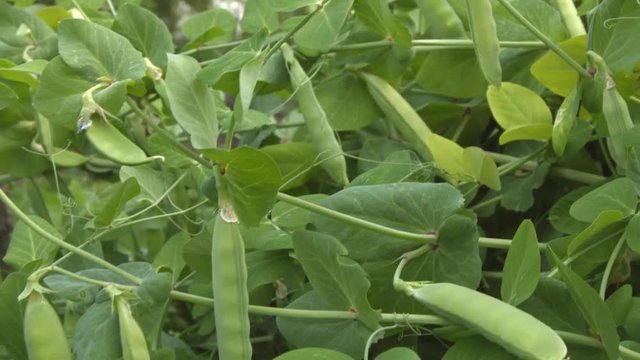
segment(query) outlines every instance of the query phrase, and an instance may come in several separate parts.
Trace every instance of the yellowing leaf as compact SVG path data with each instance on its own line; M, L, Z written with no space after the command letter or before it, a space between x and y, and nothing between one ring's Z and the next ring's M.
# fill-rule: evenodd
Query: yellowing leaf
M531 72L534 77L546 87L553 92L564 97L568 96L576 84L579 76L575 69L574 69L552 51L549 51L531 66ZM559 45L568 55L582 65L586 60L586 49L587 43L586 34L563 41Z

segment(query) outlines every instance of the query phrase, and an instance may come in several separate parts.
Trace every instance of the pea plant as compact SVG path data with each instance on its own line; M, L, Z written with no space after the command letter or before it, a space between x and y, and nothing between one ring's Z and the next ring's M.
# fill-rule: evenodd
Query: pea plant
M153 1L102 0L0 1L0 201L8 216L1 222L0 323L0 359L88 359L92 360L251 359L541 359L640 359L640 298L635 290L640 255L640 133L634 123L640 120L640 2L623 0L247 0L241 18L215 5L186 13L179 22L164 23Z

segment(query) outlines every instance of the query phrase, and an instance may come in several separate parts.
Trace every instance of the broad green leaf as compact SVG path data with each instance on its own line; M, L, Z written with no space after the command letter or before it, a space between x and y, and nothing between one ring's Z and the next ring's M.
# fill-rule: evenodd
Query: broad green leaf
M573 218L570 214L571 205L577 200L589 192L591 188L585 187L580 187L561 197L550 209L548 218L552 226L557 230L563 233L568 234L578 233L585 229L590 224L581 222Z
M388 1L384 0L355 0L353 8L358 19L373 31L384 38L393 40L396 43L403 46L410 46L411 36L408 30L400 20L391 12Z
M429 164L422 164L420 160L415 153L409 150L399 150L390 154L377 166L359 175L350 182L349 186L375 185L402 182L431 182L436 174L435 169Z
M628 283L619 288L612 294L606 299L606 303L612 314L618 326L622 326L626 319L631 305L633 288Z
M322 201L321 205L336 211L396 229L425 234L437 230L446 218L463 205L463 198L459 191L449 184L421 183L398 183L389 184L351 187L334 194ZM384 235L351 225L321 215L311 214L311 221L319 232L329 234L340 240L354 259L360 262L395 259L407 251L415 249L415 242ZM391 208L388 204L395 204Z
M174 49L171 34L163 21L152 12L132 3L127 3L119 8L112 29L127 38L136 49L137 49L155 65L159 67L165 67L167 63L167 53L173 53Z
M182 255L184 247L191 239L189 235L181 232L182 233L177 233L168 239L153 260L153 266L156 268L163 267L167 267L171 269L173 273L172 280L175 283L180 277L182 271L186 264Z
M18 297L26 285L27 275L21 272L12 272L0 283L0 343L12 357L17 360L27 360L28 358L26 346L24 341L23 326L23 308L19 302Z
M581 88L580 84L577 84L566 97L558 109L555 117L551 136L553 149L557 156L561 156L564 154L566 146L569 140L570 134L577 116L581 99Z
M221 8L214 8L206 11L200 12L186 19L181 29L186 38L192 40L200 37L214 28L220 29L222 33L218 39L222 41L231 41L235 32L236 24L237 20L233 14L226 10ZM204 41L206 43L208 39Z
M19 149L24 146L28 147L31 142L34 138L36 134L36 124L32 121L18 121L20 122L5 124L0 124L0 152L6 152L4 151Z
M36 46L27 53L32 59L49 59L55 56L57 39L56 34L45 22L30 12L18 8L10 5L6 2L0 2L0 58L7 58L15 62L23 62L22 54L28 46ZM21 26L26 27L29 31L29 35L21 35L17 33Z
M239 92L234 103L233 116L236 125L240 125L244 122L245 114L248 111L253 99L253 94L260 76L264 62L264 54L259 53L252 59L243 65L240 70L238 83L239 87Z
M46 6L39 9L35 14L40 18L52 28L57 29L58 25L61 21L72 17L72 14L63 7L57 5L53 6Z
M351 9L354 0L344 0L340 1L330 1L309 20L294 36L295 43L302 48L322 52L326 52L338 41L343 25Z
M247 274L247 288L250 293L260 286L265 285L275 285L278 280L286 285L285 278L297 277L299 281L303 282L305 277L304 273L298 264L294 263L293 259L289 255L291 249L283 250L265 250L253 251L246 254ZM291 291L295 289L287 289Z
M16 176L22 177L36 175L36 174L40 175L43 171L51 166L50 161L45 157L30 150L20 148L3 152L0 152L0 173L10 174Z
M543 163L536 168L532 173L526 176L517 176L511 175L502 177L502 187L501 189L502 199L499 204L506 209L520 212L528 210L534 203L533 190L537 189L543 185L550 167L550 163Z
M108 198L94 220L95 226L102 227L110 225L123 210L126 203L140 193L140 188L135 178L129 178L117 186L117 187Z
M478 231L476 226L475 215L461 214L454 214L444 220L437 233L437 243L432 262L432 273L433 281L438 282L446 282L453 283L475 289L479 285L482 275L482 262L480 258L478 244Z
M366 84L359 78L350 73L346 73L335 77L319 84L315 90L320 105L324 109L331 126L335 131L353 130L365 127L371 124L383 116L379 109L369 93Z
M59 49L61 57L68 66L79 72L87 79L95 80L101 78L111 81L130 80L138 80L143 77L146 68L142 56L126 38L104 27L88 21L73 19L68 19L60 23L58 32L59 36Z
M41 75L48 62L44 60L33 60L29 62L17 65L9 62L4 63L0 59L0 78L23 83L35 88L39 83L37 76Z
M515 235L509 248L503 269L503 280L501 286L501 298L506 302L512 305L517 306L531 296L536 289L540 275L540 265L541 263L537 237L534 225L530 220L525 220L520 225Z
M352 360L353 358L343 353L328 349L320 348L303 348L289 351L281 355L277 356L274 360L307 360L311 359L318 360Z
M631 219L626 227L624 235L626 239L627 246L633 251L638 254L640 254L640 214L635 214Z
M277 13L271 5L271 1L259 0L247 0L244 7L244 12L241 24L244 31L248 33L256 33L265 29L270 33L278 29L279 23Z
M550 251L551 256L568 288L575 303L580 310L592 331L595 332L602 342L609 358L613 360L618 359L618 344L620 339L617 333L615 321L608 307L595 290L581 278L558 259L554 253Z
M87 80L67 65L60 57L56 57L48 63L43 72L40 81L40 85L35 94L34 102L35 108L49 119L54 126L60 126L70 130L77 131L77 122L83 103L82 94L96 84L93 80ZM117 114L125 101L127 81L119 81L105 88L94 92L94 97L97 103L107 111L113 114Z
M223 177L227 182L227 191L230 196L234 210L240 222L246 226L254 226L258 224L274 204L276 195L281 184L282 176L278 167L274 160L265 153L257 149L243 146L230 151L212 149L202 151L207 157L223 165L225 170Z
M259 52L265 39L264 33L259 32L239 45L214 60L200 71L198 72L197 77L206 84L212 85L217 83L224 74L240 70L244 64L253 59L254 59Z
M537 80L554 93L567 98L577 84L579 73L569 65L555 53L549 50L546 54L536 61L531 67L531 73ZM561 49L580 64L584 64L586 60L587 39L586 35L572 38L564 41L558 44Z
M528 125L537 125L543 127L548 126L548 130L542 130L535 127L536 131L524 131L508 138L509 141L520 140L544 140L541 136L546 135L547 140L551 135L551 128L552 118L550 110L542 98L537 94L531 90L518 84L504 82L500 87L490 85L487 91L487 96L490 107L495 119L502 128L508 131L520 127ZM501 139L501 143L507 143Z
M485 93L487 87L487 83L477 61L475 54L473 49L453 49L451 50L441 50L430 52L422 63L416 77L416 82L424 89L429 92L455 98L469 98L481 96Z
M420 357L412 350L408 348L404 347L395 347L390 349L379 355L374 360L420 360Z
M267 0L271 2L271 7L277 11L282 12L289 12L303 7L318 4L317 0Z
M158 200L163 194L169 181L159 172L153 169L153 167L149 165L143 166L122 166L120 169L120 181L123 182L132 177L136 179L145 197L151 202Z
M437 167L444 171L446 177L455 181L467 181L471 180L472 176L465 165L463 157L464 149L457 143L435 133L427 134L426 141Z
M198 80L196 75L200 70L200 66L194 58L181 55L169 55L166 82L166 90L172 112L177 122L191 135L191 144L197 149L207 149L217 147L218 127L214 97L209 88Z
M5 108L18 99L18 95L8 86L3 83L0 83L0 110L1 110Z
M288 230L300 230L305 228L310 221L310 213L309 211L284 202L277 202L274 206L271 212L271 219L275 225L282 228L286 228ZM317 203L326 198L328 196L324 194L313 194L309 195L298 196L299 199L314 203Z
M534 124L532 125L528 125L516 126L508 129L500 136L499 141L501 145L514 141L521 140L548 140L552 135L553 128L551 124Z
M112 306L110 301L105 301L100 303L94 303L80 318L76 324L72 341L71 342L74 354L83 359L104 360L111 360L122 356L117 315L112 310ZM95 340L100 338L100 342Z
M635 195L634 183L626 177L622 177L611 181L591 191L574 202L570 209L571 216L578 220L585 222L593 222L603 211L610 210L617 210L624 217L634 214L638 203L638 199Z
M314 145L307 143L295 143L286 143L270 145L262 147L261 150L271 157L276 163L282 175L282 180L283 186L281 190L285 190L297 187L302 185L308 181L312 174L311 169L317 156Z
M194 164L196 162L176 148L175 144L170 141L165 137L158 133L153 133L147 138L150 153L162 156L164 157L164 163L167 167L174 168L184 168Z
M481 360L516 360L517 357L509 353L500 346L492 342L481 336L475 335L475 336L463 338L455 343L446 353L442 359L445 360L464 360L468 359Z
M556 42L559 42L567 37L567 32L561 15L557 8L553 5L544 0L511 0L510 3L534 26L546 36ZM493 10L499 36L500 40L512 40L516 41L531 40L537 40L536 36L506 9L502 6L494 6Z
M574 253L579 249L581 249L592 243L596 237L604 233L610 233L613 228L623 225L620 222L624 217L622 213L618 210L604 210L594 219L588 227L574 237L568 248L568 253L570 254Z
M462 156L463 164L470 175L480 183L485 185L494 190L499 191L501 188L501 184L497 166L494 160L489 156L480 147L469 147L464 149Z
M13 266L16 268L20 268L33 261L39 259L44 260L45 264L50 262L53 258L59 247L32 229L24 221L18 221L13 231L7 252L2 261ZM49 223L44 219L34 216L30 216L29 219L50 234L58 238L62 238L58 231Z
M623 0L610 0L601 2L595 11L590 22L592 25L589 32L590 40L590 49L602 55L612 71L615 73L623 73L630 76L634 68L640 59L640 54L634 50L640 48L640 38L634 35L640 32L640 22L632 20L626 20L640 17L640 6L636 3Z
M154 270L151 274L144 276L141 284L135 289L136 303L132 305L132 310L137 323L139 324L145 336L146 342L150 348L156 348L159 337L162 330L162 325L169 300L169 295L172 289L171 273L165 272L156 274ZM137 263L143 266L151 265L146 263Z

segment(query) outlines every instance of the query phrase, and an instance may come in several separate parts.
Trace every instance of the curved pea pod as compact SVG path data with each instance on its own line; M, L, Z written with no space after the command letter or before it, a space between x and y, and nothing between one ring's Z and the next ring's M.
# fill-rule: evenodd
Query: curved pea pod
M219 359L224 360L251 360L252 349L250 339L250 326L248 314L248 306L247 273L245 261L244 243L233 211L223 206L216 217L214 227L212 241L212 270L214 301L214 311Z
M370 93L375 101L387 118L398 130L404 139L408 141L416 152L420 155L423 160L428 161L432 160L433 158L428 146L427 139L428 135L432 133L426 124L406 100L389 84L383 79L371 74L360 73L360 75L365 81Z
M34 291L29 296L27 302L24 319L24 334L29 360L48 360L52 359L61 360L72 360L72 354L62 324L58 315L53 307L41 293Z
M164 160L163 156L154 156L148 157L143 150L131 141L109 122L105 119L101 119L97 118L92 121L90 125L86 129L86 135L96 150L114 162L125 165L138 165L148 163L156 159Z
M424 18L431 28L431 33L436 37L446 39L463 39L467 38L463 23L447 0L417 0L416 2Z
M476 55L481 69L487 81L491 84L498 87L501 85L502 77L502 71L499 56L500 50L495 21L493 17L491 0L467 0L468 17Z
M305 120L312 142L320 156L319 160L324 168L332 179L342 185L347 185L349 181L347 174L346 160L341 147L330 125L326 115L315 94L312 85L311 80L297 61L291 48L285 43L281 49L289 70L291 85L297 93L299 108Z
M461 324L503 347L508 351L524 359L541 360L563 360L568 352L565 344L556 332L548 326L529 314L515 307L490 296L458 285L447 283L435 283L426 285L414 291L412 295L416 300L429 308L436 313L454 322Z
M114 300L115 301L118 315L121 342L123 354L123 360L150 360L150 356L143 332L133 316L128 303L122 296L116 296Z

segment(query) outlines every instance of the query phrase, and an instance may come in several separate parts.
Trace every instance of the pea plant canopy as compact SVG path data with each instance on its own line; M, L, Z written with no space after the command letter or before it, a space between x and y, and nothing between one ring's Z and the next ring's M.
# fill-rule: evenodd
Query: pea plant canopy
M637 294L640 250L640 129L640 1L625 0L247 0L240 20L222 7L200 8L169 24L154 1L0 0L0 201L9 218L3 220L0 283L0 359L172 360L315 359L582 359L640 359L640 298Z

